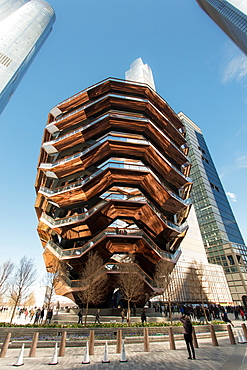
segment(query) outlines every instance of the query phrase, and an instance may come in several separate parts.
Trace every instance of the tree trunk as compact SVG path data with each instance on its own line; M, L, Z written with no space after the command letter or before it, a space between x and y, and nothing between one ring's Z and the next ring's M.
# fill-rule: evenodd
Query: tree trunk
M172 320L172 307L170 299L168 300L169 310L169 314L171 325L171 327L173 323Z
M130 324L130 302L128 299L128 303L127 316L127 321L129 327Z
M84 326L86 326L87 322L88 308L88 301L86 304L85 318L84 322Z
M11 325L15 314L15 313L17 306L20 300L20 293L16 300L14 306L12 314L10 321L10 323Z

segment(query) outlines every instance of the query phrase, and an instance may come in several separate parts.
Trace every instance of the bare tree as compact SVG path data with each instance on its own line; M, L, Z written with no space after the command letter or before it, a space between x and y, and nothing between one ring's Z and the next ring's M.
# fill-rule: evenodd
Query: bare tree
M106 287L107 277L103 262L103 260L98 253L89 252L88 258L83 268L81 269L79 286L83 286L83 289L79 292L79 296L82 301L85 305L85 315L84 324L86 327L88 312L89 304L97 305L103 301L106 294Z
M60 281L59 276L65 274L65 265L57 259L54 258L52 262L51 266L47 272L43 280L44 284L46 288L44 302L45 305L48 310L50 309L51 303L56 293L56 289L60 283Z
M117 282L119 286L122 298L127 301L127 318L128 326L130 323L130 313L131 315L130 304L132 303L136 303L142 299L145 295L144 288L144 281L140 274L140 270L131 255L129 255L125 262L120 265L120 273L118 277L118 281Z
M6 291L8 286L8 282L10 278L14 268L14 264L9 260L7 260L0 265L0 296L2 296Z
M36 300L34 292L30 292L32 293L27 296L26 297L23 303L24 307L30 307L35 305Z
M28 259L25 255L20 261L19 265L16 268L13 281L10 288L10 296L13 302L13 310L11 318L10 323L12 323L15 313L17 307L19 303L27 297L30 292L30 286L33 284L37 277L34 263L32 259Z
M169 317L172 325L172 308L173 288L173 284L171 276L171 274L173 266L167 262L163 260L160 260L156 265L154 279L156 283L158 288L160 288L163 292L162 297L163 295L163 301L167 300L168 304L169 313Z

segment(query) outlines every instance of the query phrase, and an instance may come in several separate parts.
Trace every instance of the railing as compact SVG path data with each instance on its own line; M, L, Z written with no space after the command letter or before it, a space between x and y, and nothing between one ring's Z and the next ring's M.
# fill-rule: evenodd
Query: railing
M102 200L95 206L89 210L84 213L76 215L77 216L70 216L65 218L59 219L55 219L48 215L43 212L41 216L41 220L44 221L48 221L51 227L55 227L63 225L71 224L79 221L83 221L101 208L108 202L104 200Z
M144 196L138 196L118 194L113 193L105 196L106 197L101 196L102 200L96 205L89 210L81 214L66 217L59 219L55 219L43 212L41 216L41 221L48 222L50 227L55 227L62 226L75 223L81 221L83 221L96 212L111 200L122 200L128 202L142 202L148 204L155 213L168 227L173 229L180 233L181 233L188 227L187 222L184 222L183 225L179 226L166 219L148 199Z
M144 99L136 97L107 93L109 94L106 94L102 97L90 103L87 103L78 109L70 113L64 114L61 118L54 121L48 124L47 124L46 128L49 129L49 126L52 126L69 117L81 111L86 109L94 104L98 103L107 97L116 97L122 99L132 100L136 101L140 101L148 103L161 115L166 122L170 124L177 133L182 136L178 129L174 126L172 122L156 107L147 99ZM76 95L65 101L67 102L75 98L77 95ZM129 81L119 80L121 82L127 84L125 83L130 83ZM88 91L99 84L98 84L91 87L84 91ZM107 80L110 81L116 81L118 80L112 79ZM82 93L81 91L78 95L78 96ZM162 101L164 100L161 97ZM133 84L132 81L131 84Z
M112 271L118 271L119 273L123 272L124 274L125 270L120 268L126 264L122 263L116 263L112 262L114 263L109 263L102 267L88 279L91 283L104 274L108 273ZM80 280L82 279L74 280L70 280L67 276L63 275L61 275L61 277L66 283L68 285L72 288L76 288L85 287L89 284L87 280ZM147 284L148 284L153 288L158 288L156 282L152 279L141 269L139 265L135 263L136 271L136 273L141 275L141 276Z
M189 161L188 159L182 151L183 150L180 150L185 148L187 144L182 144L181 149L162 131L149 119L144 117L132 116L122 114L120 113L110 112L108 113L103 115L91 122L84 126L72 131L65 135L61 136L56 139L46 142L41 146L44 147L48 145L53 145L65 139L74 135L79 132L82 132L86 130L90 127L103 120L107 117L110 117L123 119L133 121L139 121L146 122L152 125L165 139L165 140L169 141L172 146L178 151Z
M68 249L63 249L57 244L50 240L46 245L46 247L53 250L58 254L60 258L65 259L73 257L73 258L77 258L81 256L85 253L101 240L105 237L110 236L117 236L121 237L134 236L139 236L143 238L149 245L155 251L160 255L160 257L172 260L176 259L180 253L180 248L173 254L167 252L160 249L143 231L138 229L134 229L122 228L123 234L119 234L119 229L113 228L108 228L103 231L97 235L81 247L74 248Z
M59 166L75 159L79 157L82 157L89 152L93 150L99 146L103 143L109 140L139 144L144 145L148 145L154 149L162 159L165 162L176 172L188 182L193 182L190 178L185 176L181 171L168 161L166 157L162 155L158 149L149 141L145 139L142 135L124 134L123 133L120 137L118 132L110 132L99 140L94 144L88 148L81 152L75 154L71 156L55 162L53 163L41 163L39 168L46 169L52 169L55 167Z
M76 181L76 182L66 186L57 188L55 189L51 189L44 187L40 187L39 192L39 193L52 196L54 195L63 193L73 189L75 189L83 186L88 182L93 179L107 169L116 168L118 168L138 171L145 172L149 172L172 197L177 199L178 201L186 206L190 205L192 200L188 199L184 200L174 193L155 175L151 169L145 166L138 166L134 164L129 165L115 162L109 162L105 164L100 168L100 169L85 179L83 180Z

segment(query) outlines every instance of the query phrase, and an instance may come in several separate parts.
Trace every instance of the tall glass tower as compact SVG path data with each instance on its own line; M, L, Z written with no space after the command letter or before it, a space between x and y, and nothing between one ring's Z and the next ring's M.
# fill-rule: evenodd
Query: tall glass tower
M242 296L247 294L247 249L225 193L221 182L200 128L184 114L181 112L177 114L186 128L186 137L189 147L189 156L192 166L190 175L193 181L193 186L191 194L191 198L194 205L204 244L207 254L209 262L218 264L223 266L234 302L241 302Z
M201 7L221 28L237 45L247 55L247 0L228 0L230 1L222 0L196 0Z
M2 112L32 61L51 31L55 18L55 14L53 8L46 2L42 0L0 0L0 114Z

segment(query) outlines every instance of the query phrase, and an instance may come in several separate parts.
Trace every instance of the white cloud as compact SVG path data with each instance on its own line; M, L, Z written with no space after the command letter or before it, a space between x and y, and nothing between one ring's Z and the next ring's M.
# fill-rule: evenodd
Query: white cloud
M233 193L229 192L226 192L226 195L234 202L238 201L237 200L237 196Z
M238 157L237 157L234 162L234 163L229 165L222 168L221 167L220 173L220 177L221 179L225 176L229 175L235 172L244 168L247 168L247 156L243 155Z
M222 72L222 81L223 83L227 83L234 80L245 82L247 83L247 59L245 55L239 55L234 57L228 61Z
M237 158L236 161L237 168L247 168L247 156L241 156Z

